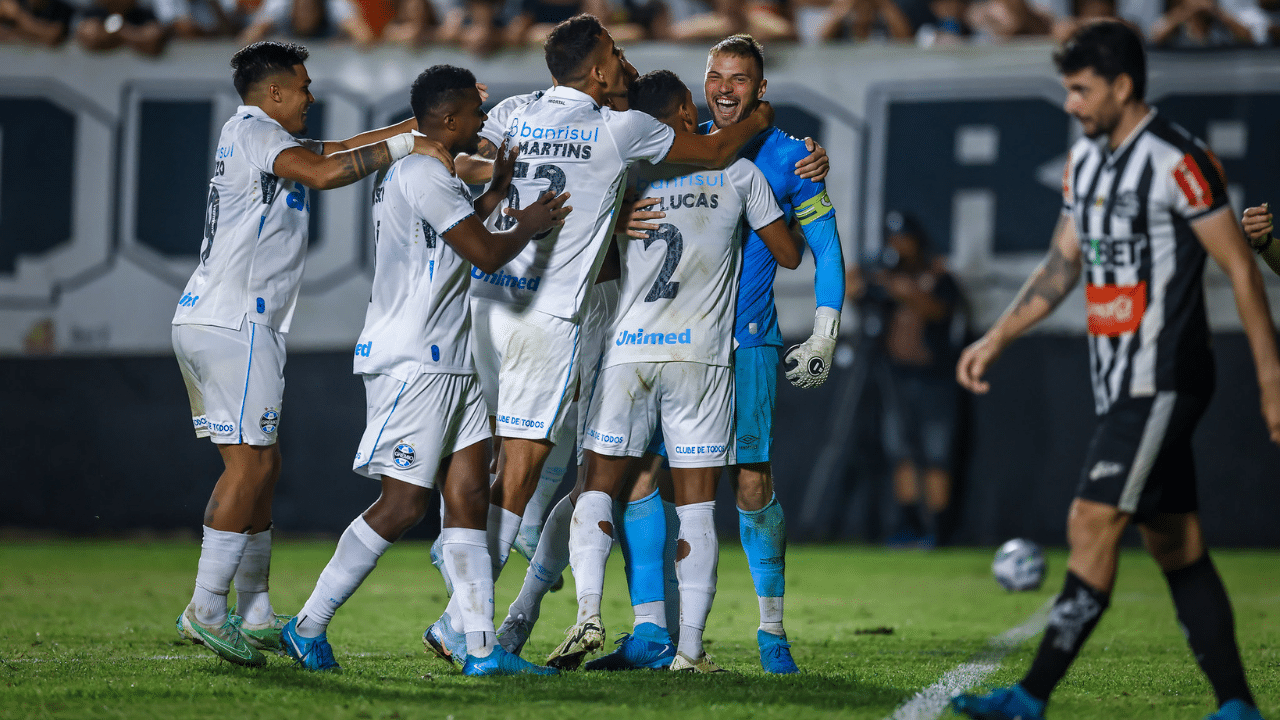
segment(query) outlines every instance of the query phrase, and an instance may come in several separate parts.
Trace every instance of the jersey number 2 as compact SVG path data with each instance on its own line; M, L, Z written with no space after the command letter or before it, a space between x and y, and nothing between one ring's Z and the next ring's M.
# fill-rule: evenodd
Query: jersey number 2
M679 289L680 282L669 282L681 258L683 249L683 240L679 229L668 223L661 223L656 230L650 230L643 242L646 250L654 243L658 241L664 241L666 248L666 254L661 271L644 299L645 302L653 302L659 299L672 299L676 297Z

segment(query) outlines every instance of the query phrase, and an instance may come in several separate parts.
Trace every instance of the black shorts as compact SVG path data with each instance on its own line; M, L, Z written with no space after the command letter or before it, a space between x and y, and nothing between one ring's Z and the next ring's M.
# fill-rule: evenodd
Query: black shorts
M1207 398L1161 390L1153 397L1122 399L1102 416L1091 440L1076 497L1114 506L1125 512L1132 513L1136 522L1144 522L1159 513L1188 513L1198 509L1195 468L1191 444L1192 434L1207 405Z

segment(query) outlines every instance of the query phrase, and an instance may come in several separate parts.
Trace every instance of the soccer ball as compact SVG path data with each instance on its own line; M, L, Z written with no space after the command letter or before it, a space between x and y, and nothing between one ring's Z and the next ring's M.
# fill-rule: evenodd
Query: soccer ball
M1046 570L1046 563L1042 552L1038 545L1026 539L1017 538L1007 541L997 550L992 565L992 572L998 583L1008 591L1024 591L1038 589L1042 584Z

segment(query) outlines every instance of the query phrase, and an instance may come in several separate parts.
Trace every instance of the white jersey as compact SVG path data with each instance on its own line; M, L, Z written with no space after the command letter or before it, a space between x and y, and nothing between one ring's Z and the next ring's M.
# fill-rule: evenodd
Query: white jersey
M574 207L563 226L533 239L516 258L492 275L473 269L473 295L574 320L599 270L611 232L626 170L636 160L660 161L668 153L674 138L674 130L639 111L616 112L596 104L587 94L559 85L513 110L504 130L507 141L521 148L506 206L518 208L533 202L547 190L572 193L568 204ZM499 210L488 221L492 229L505 230L513 226L516 220Z
M475 212L465 182L451 175L440 161L421 155L410 155L394 163L385 173L373 194L373 216L375 231L375 274L364 326L355 349L354 372L358 374L386 374L409 383L418 373L474 373L470 342L471 320L467 296L471 266L441 236Z
M236 114L223 126L215 156L215 173L210 183L204 235L198 267L187 284L174 315L173 324L201 324L238 329L247 315L250 321L287 333L296 304L307 246L310 205L307 187L271 174L279 152L302 144L257 106L240 106Z
M741 158L725 170L698 170L689 174L688 166L643 166L635 170L642 198L657 198L666 215L644 240L619 236L622 270L619 306L606 339L603 368L624 363L678 361L730 366L741 256L742 220L755 231L782 217L782 212L765 177L753 163Z

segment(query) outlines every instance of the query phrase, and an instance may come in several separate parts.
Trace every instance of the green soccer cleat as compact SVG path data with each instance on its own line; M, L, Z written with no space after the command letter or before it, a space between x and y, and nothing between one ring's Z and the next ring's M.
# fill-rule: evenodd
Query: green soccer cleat
M266 661L262 653L248 643L236 624L229 618L220 626L207 626L196 620L192 607L188 606L178 618L176 624L177 630L182 637L207 647L219 656L231 663L247 666L263 666Z

